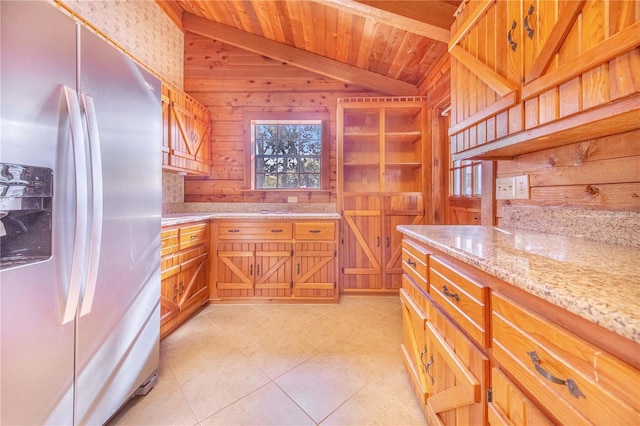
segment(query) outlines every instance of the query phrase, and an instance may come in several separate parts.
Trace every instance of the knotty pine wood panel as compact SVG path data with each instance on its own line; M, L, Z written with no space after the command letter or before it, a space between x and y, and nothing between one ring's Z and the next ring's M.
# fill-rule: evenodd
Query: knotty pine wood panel
M188 32L185 36L185 88L192 96L209 109L211 116L211 148L212 166L210 175L203 178L185 178L185 202L286 202L288 195L297 195L300 202L336 202L336 115L337 99L341 97L380 96L380 94L330 79L215 41ZM245 180L246 167L245 163L247 144L244 126L244 114L268 113L281 113L286 112L329 113L329 191L316 192L310 191L246 191Z
M497 177L505 177L526 174L530 175L531 198L527 200L497 200L497 218L502 217L502 208L505 204L528 205L551 207L569 207L599 210L640 211L640 130L633 131L523 155L516 157L512 160L497 162Z

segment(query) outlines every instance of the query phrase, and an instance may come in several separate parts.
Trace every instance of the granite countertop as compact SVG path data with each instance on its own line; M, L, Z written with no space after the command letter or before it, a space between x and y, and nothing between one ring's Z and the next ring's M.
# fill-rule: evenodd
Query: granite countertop
M270 212L266 213L254 212L232 212L226 211L224 212L198 213L181 213L163 214L162 219L162 226L167 226L212 219L251 219L274 220L303 220L307 219L326 220L335 220L341 217L338 213L324 212Z
M397 227L400 232L522 289L631 340L640 343L640 248L592 241L584 239L517 229L500 228L485 226L441 226L418 225Z

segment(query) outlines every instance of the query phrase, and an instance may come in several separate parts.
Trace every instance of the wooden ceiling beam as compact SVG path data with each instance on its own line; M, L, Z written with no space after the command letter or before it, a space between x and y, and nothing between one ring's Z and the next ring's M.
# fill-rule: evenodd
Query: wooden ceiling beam
M414 85L359 68L297 48L202 18L193 14L183 13L182 20L184 30L259 54L328 77L354 85L390 95L412 96L418 94L418 89Z
M342 10L387 25L401 29L405 31L423 36L433 40L448 43L451 37L450 30L428 23L423 22L409 17L394 13L352 0L312 0L317 3Z

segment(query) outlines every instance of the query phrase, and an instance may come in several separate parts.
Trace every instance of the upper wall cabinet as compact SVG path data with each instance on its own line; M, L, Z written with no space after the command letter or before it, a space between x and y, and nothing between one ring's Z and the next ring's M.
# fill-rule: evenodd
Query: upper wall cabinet
M452 102L450 136L453 159L498 159L640 128L640 0L601 1L597 0L549 1L545 0L484 0L464 2L453 26L449 50L452 56L451 77Z
M192 175L209 175L211 161L209 141L210 135L210 115L208 109L183 92L163 84L162 93L163 137L163 169L182 172Z

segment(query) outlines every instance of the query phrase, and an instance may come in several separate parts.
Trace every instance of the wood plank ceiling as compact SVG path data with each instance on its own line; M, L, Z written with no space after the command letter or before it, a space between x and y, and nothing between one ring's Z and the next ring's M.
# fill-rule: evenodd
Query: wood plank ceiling
M266 56L344 82L392 95L417 95L419 86L439 59L446 53L455 12L462 0L412 0L406 1L370 0L364 1L340 0L155 0L168 16L182 29Z

